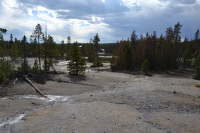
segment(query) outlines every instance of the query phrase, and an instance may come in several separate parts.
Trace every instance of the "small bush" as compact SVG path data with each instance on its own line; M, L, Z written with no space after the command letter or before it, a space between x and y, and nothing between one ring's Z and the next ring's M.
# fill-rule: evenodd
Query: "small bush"
M113 53L110 63L110 67L113 72L115 68L115 66L116 58L114 53Z
M32 67L32 71L36 73L39 73L39 68L38 61L39 60L35 59L34 66Z
M62 80L59 76L58 81L58 82L62 82Z
M149 63L147 59L145 60L144 61L142 65L142 71L145 72L149 71Z
M90 66L93 67L102 67L103 65L101 61L97 62L99 61L94 61L96 62L92 62L94 63Z
M200 66L197 66L195 70L195 75L193 77L194 79L199 80L200 80Z

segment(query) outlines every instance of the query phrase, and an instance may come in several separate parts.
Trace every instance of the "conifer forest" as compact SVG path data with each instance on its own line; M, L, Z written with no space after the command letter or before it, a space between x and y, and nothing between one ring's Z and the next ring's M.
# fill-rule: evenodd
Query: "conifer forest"
M122 70L155 71L159 71L177 69L188 68L194 70L194 79L200 79L200 38L199 29L195 32L192 38L185 37L181 36L181 30L182 26L179 22L172 27L166 28L165 34L158 35L155 30L151 33L141 34L134 30L130 33L130 37L124 38L120 40L116 40L116 43L107 43L101 44L100 39L101 35L98 35L98 33L89 39L88 43L75 42L71 42L71 36L66 37L68 42L64 42L63 39L59 45L54 40L53 36L45 34L40 24L36 25L36 26L31 35L27 36L24 35L21 39L16 38L10 33L10 40L5 41L3 37L7 30L8 29L0 28L0 57L1 55L0 64L0 82L5 82L6 80L15 76L13 70L16 70L25 72L30 71L35 72L48 71L60 60L76 60L76 62L80 61L81 74L84 71L85 67L83 67L86 63L84 62L91 62L95 67L101 66L104 61L99 59L98 53L103 51L105 55L112 57L105 61L110 63L110 67L112 71ZM26 59L29 57L36 57L35 63L33 68L30 68ZM22 65L15 69L11 62L16 62L20 60L22 60ZM73 66L69 70L75 73L73 64L79 68L79 66L71 61L69 66ZM42 68L41 60L45 60ZM11 58L8 62L7 58ZM78 70L76 74L79 74Z

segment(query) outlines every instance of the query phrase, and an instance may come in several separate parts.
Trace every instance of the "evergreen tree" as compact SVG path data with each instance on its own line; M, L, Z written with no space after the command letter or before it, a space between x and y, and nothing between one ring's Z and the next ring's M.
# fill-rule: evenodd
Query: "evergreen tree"
M13 40L13 35L11 33L10 37L8 49L10 49L11 48L14 41Z
M49 71L50 67L53 68L53 64L56 64L57 62L56 58L57 60L59 57L59 51L56 46L56 42L55 44L53 37L49 35L48 35L47 39L46 37L42 38L44 39L44 43L42 45L42 54L43 54L45 59L44 64L44 69L45 71Z
M31 51L31 56L33 57L37 57L38 53L37 55L38 51L37 40L35 37L34 39L29 40L31 41L31 47L30 45Z
M81 57L80 52L78 45L78 44L76 41L73 45L72 59L70 61L67 65L67 66L69 73L69 74L74 75L84 74L85 73L86 65L85 58Z
M35 59L34 64L32 68L32 71L35 73L39 73L40 69L39 71L39 68L37 59Z
M95 47L93 43L93 39L91 37L90 42L88 45L87 50L88 61L90 62L94 62L95 58Z
M10 65L9 62L4 59L0 59L0 83L5 82L5 81L14 77L14 71L13 73L14 66Z
M2 57L6 56L8 53L8 49L7 44L4 40L3 37L3 33L4 35L7 31L7 29L0 28L0 53L1 51L0 56Z
M28 44L25 34L21 42L21 43L23 47L22 46L23 56L22 68L24 69L21 69L25 72L27 72L29 70L28 61L26 58L27 56L27 50Z
M8 29L0 28L0 39L2 42L3 38L3 34L4 34L8 31L6 30Z
M188 46L185 51L183 55L184 63L183 61L184 66L191 66L191 61L190 61L192 58L192 50L190 46Z
M132 48L134 52L135 62L136 65L138 65L137 52L136 54L137 50L137 43L138 39L136 33L136 32L134 29L133 32L132 32L130 41Z
M96 33L96 35L94 37L93 42L95 46L96 50L96 54L97 66L100 66L99 58L98 53L98 45L100 41L100 39L98 33Z
M195 40L196 42L199 38L199 28L195 33Z
M64 57L68 60L72 59L71 58L71 54L72 56L71 51L72 47L71 42L71 37L69 35L67 38L66 52L66 57Z
M195 33L195 41L196 45L195 43L195 49L200 49L200 45L199 32L199 28Z
M10 51L10 55L12 60L15 61L16 61L16 60L19 56L19 52L17 43L14 43L11 48Z
M65 45L64 40L61 41L60 52L61 58L64 59L65 52L66 50L65 49Z
M131 70L132 68L133 70L133 59L132 48L129 41L127 41L124 47L124 59L125 69Z
M67 43L70 44L71 44L71 37L69 35L67 38Z
M200 51L199 49L198 54L195 60L195 66L200 66Z
M41 69L41 58L40 45L40 39L44 38L42 37L44 36L42 32L42 28L40 24L37 24L34 31L31 36L31 38L37 38L38 47L38 51L39 65L39 69Z

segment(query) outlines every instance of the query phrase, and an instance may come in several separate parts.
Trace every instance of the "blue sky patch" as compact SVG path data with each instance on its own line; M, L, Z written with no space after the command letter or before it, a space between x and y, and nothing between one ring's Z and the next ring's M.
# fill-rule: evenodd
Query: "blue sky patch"
M32 14L36 16L39 12L36 10L32 10Z

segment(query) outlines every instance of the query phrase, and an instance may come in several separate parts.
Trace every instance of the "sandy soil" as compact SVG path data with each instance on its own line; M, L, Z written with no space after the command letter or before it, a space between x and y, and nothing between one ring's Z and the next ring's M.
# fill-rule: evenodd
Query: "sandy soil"
M199 133L200 129L200 88L195 87L193 86L200 83L200 81L191 79L191 75L186 77L160 74L153 74L153 76L136 75L121 73L91 71L86 73L85 76L70 76L67 74L63 74L51 75L56 81L47 81L45 85L34 83L47 98L40 96L30 85L25 82L18 80L15 85L4 87L0 89L1 98L0 99L0 131L7 133L14 133L18 132L23 133L45 132L82 133L137 133L189 133ZM59 78L61 82L57 82Z

